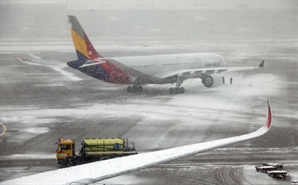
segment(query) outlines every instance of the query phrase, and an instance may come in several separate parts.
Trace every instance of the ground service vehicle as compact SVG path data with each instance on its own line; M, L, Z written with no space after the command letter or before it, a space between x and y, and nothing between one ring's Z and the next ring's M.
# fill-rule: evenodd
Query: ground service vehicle
M257 172L261 172L268 173L270 171L278 170L282 170L283 168L283 164L275 163L263 163L262 166L255 166Z
M274 178L283 179L287 178L287 171L279 170L281 171L275 170L277 171L271 171L267 172L270 177Z
M277 170L282 170L283 168L283 164L277 163L263 163L263 166L272 166L277 168Z
M74 140L64 140L59 138L57 143L56 158L58 163L61 167L65 167L92 162L102 160L104 160L117 157L121 157L130 155L137 154L134 144L132 142L132 147L128 147L128 139L116 138L87 138L82 141L81 146L82 144L80 151L78 155L75 154L75 144Z
M277 167L273 166L255 166L257 172L262 172L267 173L268 171L272 171L277 170Z

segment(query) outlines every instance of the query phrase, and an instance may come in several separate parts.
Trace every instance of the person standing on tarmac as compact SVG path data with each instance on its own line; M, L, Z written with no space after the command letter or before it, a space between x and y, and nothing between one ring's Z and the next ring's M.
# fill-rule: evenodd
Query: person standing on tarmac
M231 76L230 80L230 84L232 84L233 78Z
M225 84L225 77L223 75L222 80L223 84Z

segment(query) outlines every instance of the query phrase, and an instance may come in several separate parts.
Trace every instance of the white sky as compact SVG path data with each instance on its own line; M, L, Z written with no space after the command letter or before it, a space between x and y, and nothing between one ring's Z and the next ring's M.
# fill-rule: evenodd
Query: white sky
M1 4L8 4L6 3L15 4L22 4L26 3L31 4L66 4L70 7L75 8L76 6L81 9L85 8L89 8L94 9L95 5L100 4L102 6L96 6L103 8L127 8L131 7L136 8L143 8L148 9L153 8L168 8L172 9L195 8L200 8L198 9L207 8L205 9L212 8L218 8L222 9L227 8L284 8L292 8L297 9L297 1L289 0L265 0L260 1L258 0L250 1L246 0L240 1L230 1L232 0L225 1L221 1L197 0L199 1L189 0L185 1L179 0L154 0L156 1L150 0L121 0L123 1L115 0L85 0L87 1L79 0L0 0ZM81 6L83 2L84 6Z

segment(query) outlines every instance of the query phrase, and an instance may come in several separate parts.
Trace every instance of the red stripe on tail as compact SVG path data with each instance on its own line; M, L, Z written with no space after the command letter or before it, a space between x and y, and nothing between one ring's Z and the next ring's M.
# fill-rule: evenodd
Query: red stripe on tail
M85 32L84 33L84 39L86 43L88 54L91 60L99 58L101 58L103 57L99 55L93 46L91 42Z

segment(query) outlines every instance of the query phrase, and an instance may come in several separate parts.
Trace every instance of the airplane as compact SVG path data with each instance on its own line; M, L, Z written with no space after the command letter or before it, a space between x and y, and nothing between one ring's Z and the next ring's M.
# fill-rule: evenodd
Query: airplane
M215 87L222 84L222 76L219 74L225 71L232 71L249 70L264 67L264 59L259 66L249 67L227 67L227 63L222 55L214 53L201 53L179 54L158 55L146 56L118 57L106 58L99 54L95 49L76 17L72 15L68 15L68 19L70 27L73 42L78 59L67 63L67 65L88 75L102 81L115 84L125 84L130 85L126 88L128 92L142 92L143 90L142 85L149 84L161 84L176 83L176 87L168 89L170 94L175 94L184 93L185 89L181 85L186 79L197 78L201 78L203 84L207 87Z
M183 157L200 153L221 147L241 142L262 136L269 131L272 126L272 113L269 99L267 99L267 118L265 123L257 130L247 134L200 143L183 146L157 151L128 156L124 157L89 163L56 170L49 171L37 174L14 179L6 181L0 182L0 185L22 185L27 184L34 185L53 184L57 185L68 184L89 184L93 183L117 176L135 171L163 163Z

